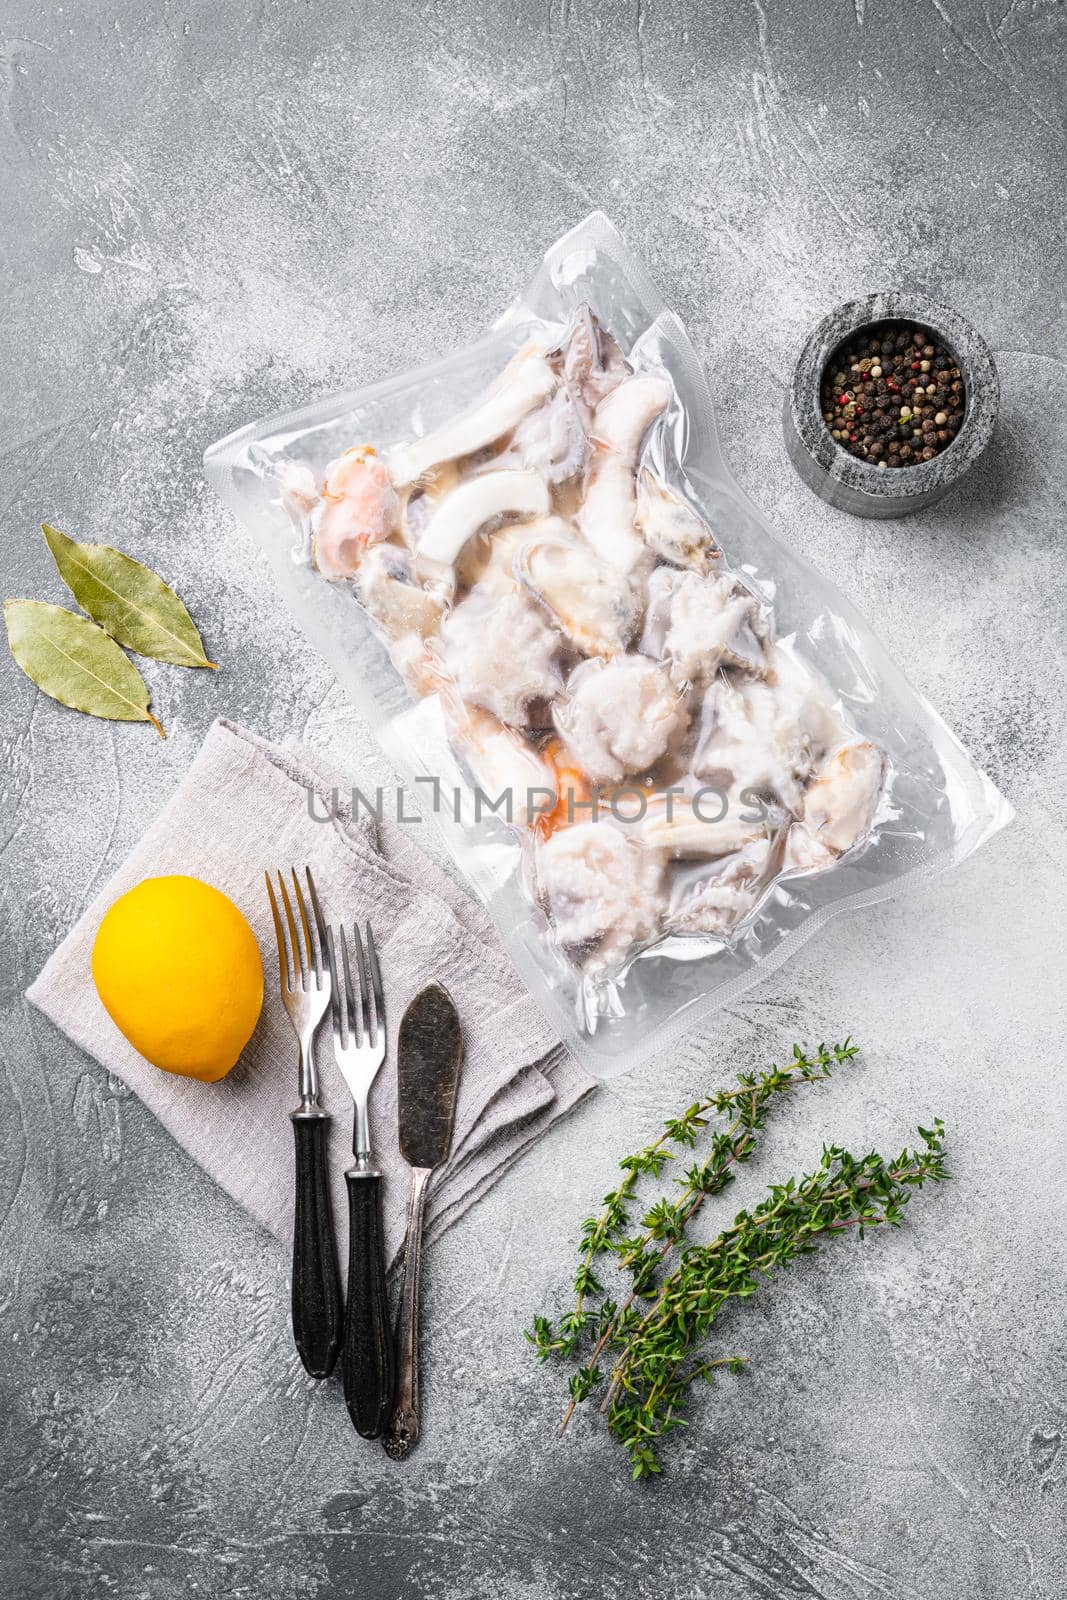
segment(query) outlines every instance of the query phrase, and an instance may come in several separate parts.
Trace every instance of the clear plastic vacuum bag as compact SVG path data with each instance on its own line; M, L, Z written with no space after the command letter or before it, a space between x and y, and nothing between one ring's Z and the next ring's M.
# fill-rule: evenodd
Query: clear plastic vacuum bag
M962 859L1011 818L1009 806L843 597L774 533L732 478L722 454L709 390L687 335L604 215L594 214L550 249L529 285L482 340L423 369L249 425L209 449L207 479L266 551L289 606L369 722L406 784L406 803L438 827L531 991L571 1050L603 1076L624 1070L754 984L838 911L873 903Z

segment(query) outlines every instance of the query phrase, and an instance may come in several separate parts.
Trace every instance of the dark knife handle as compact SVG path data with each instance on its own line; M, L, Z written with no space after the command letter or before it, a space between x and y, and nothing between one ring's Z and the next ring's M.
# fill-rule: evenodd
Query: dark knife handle
M292 1322L296 1347L306 1371L315 1378L327 1377L333 1369L341 1346L342 1314L339 1273L328 1185L326 1139L329 1117L319 1109L295 1111L292 1116L295 1144L295 1218L292 1284Z
M394 1378L394 1355L386 1292L381 1207L381 1174L377 1170L354 1167L346 1172L350 1222L349 1261L342 1358L342 1371L345 1401L354 1426L360 1435L369 1439L380 1437L391 1410Z

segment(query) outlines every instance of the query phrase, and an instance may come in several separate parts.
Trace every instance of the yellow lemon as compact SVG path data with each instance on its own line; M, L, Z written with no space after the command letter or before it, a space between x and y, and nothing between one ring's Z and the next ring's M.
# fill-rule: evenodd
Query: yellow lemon
M125 1037L149 1062L164 1070L211 1082L223 1077L236 1062L255 1027L262 1006L263 974L258 944L245 917L223 892L193 877L176 875L148 878L119 898L102 917L92 951L92 973L102 1004Z

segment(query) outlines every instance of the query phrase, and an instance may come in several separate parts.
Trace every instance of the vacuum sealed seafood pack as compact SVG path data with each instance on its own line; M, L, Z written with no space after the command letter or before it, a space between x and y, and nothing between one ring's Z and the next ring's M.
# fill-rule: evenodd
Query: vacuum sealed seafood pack
M728 473L703 372L685 332L606 218L596 213L551 248L529 285L482 340L423 369L244 427L207 451L207 478L266 551L288 603L374 729L428 823L436 824L526 982L567 1044L602 1076L623 1070L771 971L835 912L872 903L963 858L1010 818L1010 808L925 700L912 689L850 604L776 535Z

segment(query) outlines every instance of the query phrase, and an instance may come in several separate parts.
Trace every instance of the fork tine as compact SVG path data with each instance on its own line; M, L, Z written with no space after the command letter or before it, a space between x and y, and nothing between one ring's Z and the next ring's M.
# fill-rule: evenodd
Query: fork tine
M288 964L288 951L270 874L265 869L264 874L276 935L281 986L284 992L291 988Z
M278 880L291 939L291 950L294 980L294 987L304 988L306 984L302 952L283 874L279 871Z
M321 987L321 975L319 964L316 960L303 896L295 869L290 869L304 940L304 949L306 953L308 979L314 973L317 987Z
M358 1046L362 1045L363 1039L360 1014L355 1005L355 995L349 958L348 945L344 927L340 926L338 930L340 936L346 991L348 1019L351 1037Z
M384 1036L385 1028L384 1001L381 976L375 944L369 920L366 924L366 950L371 979L371 989L374 1006L376 1031L380 1028Z
M366 1037L372 1045L376 1044L376 1032L372 1007L369 1002L370 992L363 946L358 925L353 922L353 936L358 966L361 1014Z
M313 925L316 941L316 972L318 976L327 961L326 950L325 926L310 866L305 869L308 889L312 907Z
M342 994L343 987L338 966L332 928L325 928L325 937L327 956L331 980L331 1020L336 1041L344 1048L346 1043L345 1031L343 1019Z

